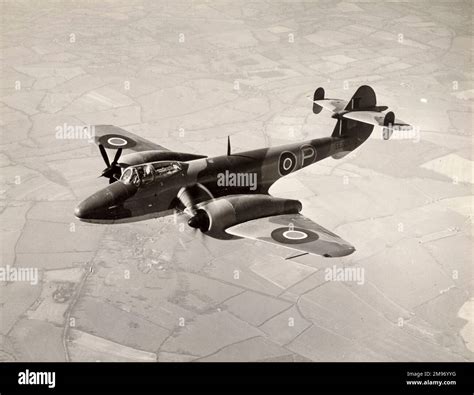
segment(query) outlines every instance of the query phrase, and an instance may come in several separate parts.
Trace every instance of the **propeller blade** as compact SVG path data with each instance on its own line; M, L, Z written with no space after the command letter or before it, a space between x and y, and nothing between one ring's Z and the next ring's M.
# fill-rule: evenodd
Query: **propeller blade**
M101 174L101 177L107 177L107 178L111 177L112 172L113 174L113 169L109 167L105 169L104 169Z
M113 160L111 164L105 148L102 144L99 144L99 148L102 157L107 167L101 173L100 177L104 177L109 179L109 184L114 182L120 178L121 174L121 167L127 167L127 165L123 165L117 163L122 153L122 148L118 148Z
M122 152L122 148L118 148L112 163L112 166L117 164L118 161L120 157Z
M190 216L194 216L196 213L196 211L193 205L193 198L188 188L182 188L178 193L178 198L185 208L184 212Z
M110 163L105 149L103 145L101 144L99 144L99 149L103 158L104 162L105 162L107 167L110 167Z
M208 243L209 241L209 237L205 235L202 231L200 231L197 229L193 229L194 233L195 233L195 237L197 236L198 239L201 244L207 251L211 256L212 254L212 253Z

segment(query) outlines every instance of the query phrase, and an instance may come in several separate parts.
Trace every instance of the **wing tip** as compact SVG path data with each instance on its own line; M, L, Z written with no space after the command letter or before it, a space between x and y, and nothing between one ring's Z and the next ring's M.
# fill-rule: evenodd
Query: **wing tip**
M322 256L328 258L335 258L344 257L350 255L356 251L356 248L352 246L348 246L347 248L341 251L335 251L337 252L332 254L332 255L328 253L323 254Z

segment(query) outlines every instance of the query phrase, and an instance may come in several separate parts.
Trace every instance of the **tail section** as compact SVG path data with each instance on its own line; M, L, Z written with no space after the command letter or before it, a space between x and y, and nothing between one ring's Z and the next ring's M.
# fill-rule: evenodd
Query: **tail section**
M325 98L325 93L324 89L320 87L315 91L313 99L313 112L318 115L323 108L333 113L332 117L337 119L337 123L332 134L332 138L337 138L344 139L344 150L332 156L335 158L340 158L346 155L367 140L373 131L375 126L381 127L383 131L383 138L388 141L394 130L401 129L406 130L412 127L399 120L396 120L393 112L383 113L389 108L386 106L377 106L376 95L373 89L370 86L364 85L359 87L355 93L349 101Z
M332 158L339 159L343 157L366 141L369 137L374 129L374 125L365 123L351 119L347 119L343 117L344 112L351 111L362 111L373 110L376 106L376 96L374 91L371 87L364 85L359 87L346 106L342 114L337 114L337 123L331 137L349 138L353 144L345 144L349 149L346 151L337 152Z

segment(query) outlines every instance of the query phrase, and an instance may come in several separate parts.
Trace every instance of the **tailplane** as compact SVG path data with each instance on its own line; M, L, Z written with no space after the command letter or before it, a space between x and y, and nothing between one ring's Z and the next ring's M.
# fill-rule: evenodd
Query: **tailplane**
M324 89L321 87L316 90L313 97L313 113L318 114L324 109L331 111L333 113L332 117L338 120L331 137L343 138L347 138L351 140L352 144L344 144L347 146L351 146L349 151L340 152L333 157L338 158L342 157L366 141L374 130L374 126L382 128L382 135L384 140L388 140L391 136L394 130L410 130L411 126L396 118L393 112L384 112L389 108L386 106L377 106L376 95L373 89L370 86L364 85L359 87L352 97L349 101L326 98Z

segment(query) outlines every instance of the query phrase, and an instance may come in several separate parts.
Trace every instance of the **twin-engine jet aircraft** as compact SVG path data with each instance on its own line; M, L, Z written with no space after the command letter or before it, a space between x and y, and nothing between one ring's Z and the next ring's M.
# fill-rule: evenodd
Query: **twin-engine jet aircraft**
M107 166L101 175L109 179L110 185L90 196L77 206L74 214L82 221L98 223L115 223L136 221L169 215L178 211L189 217L188 225L199 230L208 236L220 239L245 238L263 241L306 253L330 257L338 257L351 254L355 249L352 245L301 214L302 206L301 201L274 197L267 193L272 184L280 178L330 156L339 160L366 141L376 126L382 126L384 139L388 139L396 127L409 125L396 121L393 112L384 113L386 106L377 106L375 93L370 86L361 86L349 101L327 99L323 88L317 88L313 98L313 113L318 114L324 108L332 112L337 122L331 137L322 138L232 154L229 140L226 155L211 158L202 155L174 152L115 126L107 125L95 126L95 140ZM113 162L109 161L106 149L116 150ZM124 149L132 152L121 156Z

